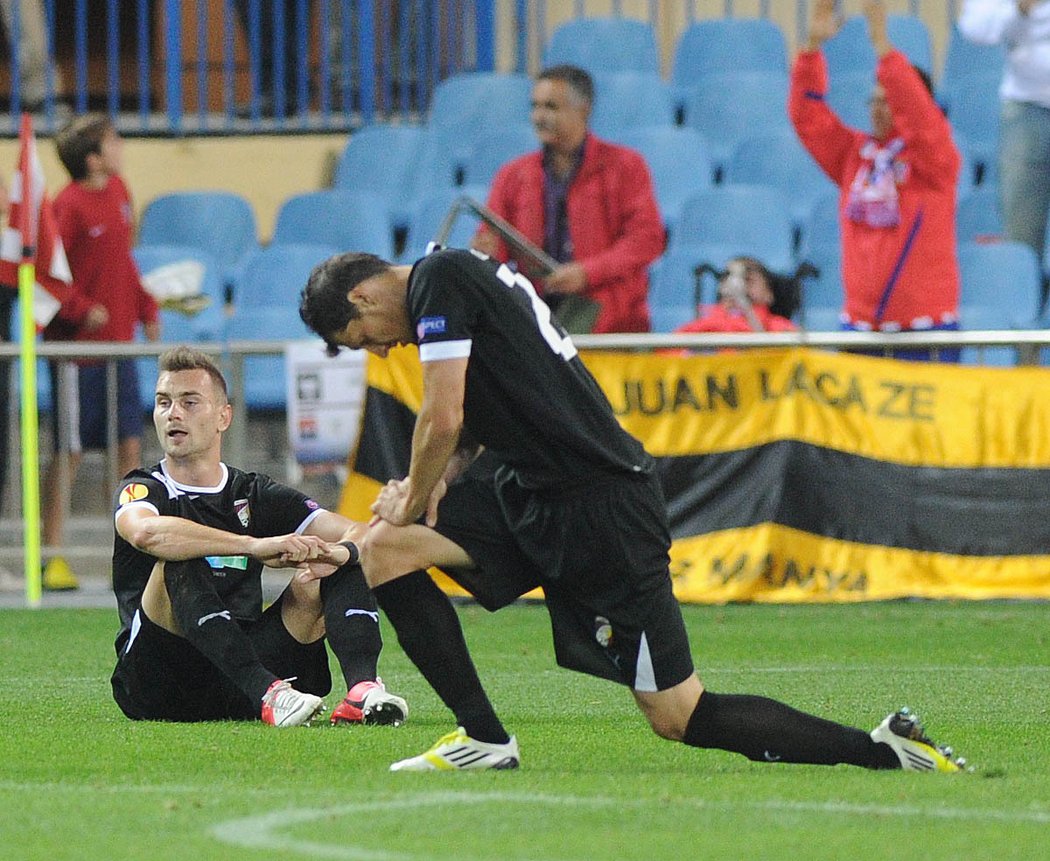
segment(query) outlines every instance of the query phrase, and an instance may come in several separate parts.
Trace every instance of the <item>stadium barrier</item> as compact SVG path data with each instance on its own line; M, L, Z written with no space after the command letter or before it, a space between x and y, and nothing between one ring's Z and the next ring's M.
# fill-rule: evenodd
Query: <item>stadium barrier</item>
M575 336L574 340L623 422L655 456L668 500L673 535L672 568L677 595L684 601L725 602L859 601L901 597L1050 597L1050 526L1044 516L1050 500L1050 370L1042 367L988 368L905 362L834 352L840 349L1012 347L1031 363L1050 345L1050 331L976 332L818 333ZM414 349L405 348L385 362L368 356L366 408L361 440L339 507L347 516L368 519L367 507L384 481L407 472L411 430L422 384ZM216 357L229 378L235 418L224 445L224 460L245 463L247 418L244 395L244 358L282 354L286 345L269 340L195 344ZM42 343L39 358L104 360L114 380L116 359L158 356L169 344ZM64 547L67 556L108 554L107 547ZM0 343L0 358L17 360L17 345ZM117 439L111 437L107 456L112 478ZM108 413L116 414L115 393L109 395Z

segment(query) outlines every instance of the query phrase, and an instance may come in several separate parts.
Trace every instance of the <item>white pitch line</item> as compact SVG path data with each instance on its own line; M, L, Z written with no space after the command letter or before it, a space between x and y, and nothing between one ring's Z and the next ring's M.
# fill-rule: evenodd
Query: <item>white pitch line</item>
M442 792L399 796L394 798L318 808L290 808L224 822L213 827L210 832L223 843L245 848L276 850L344 861L429 861L429 856L369 848L342 843L330 844L294 838L280 833L284 829L323 819L406 809L415 810L422 806L497 804L509 803L558 806L607 807L621 811L626 807L645 809L660 805L660 801L497 792L489 793ZM815 813L825 815L904 817L1023 824L1050 825L1050 811L1006 811L995 809L941 808L922 808L840 802L802 802L789 800L757 802L693 799L680 799L677 804L704 810L744 809L758 811Z

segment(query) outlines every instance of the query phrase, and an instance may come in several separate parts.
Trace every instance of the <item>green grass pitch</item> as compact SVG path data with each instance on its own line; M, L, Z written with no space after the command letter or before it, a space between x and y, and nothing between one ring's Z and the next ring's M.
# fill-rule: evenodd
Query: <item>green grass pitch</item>
M976 773L956 776L749 763L743 757L663 742L650 733L625 690L554 666L546 614L540 605L520 605L491 615L471 604L459 608L477 663L500 714L522 744L522 770L504 773L390 774L390 761L419 752L452 727L451 717L406 660L388 628L381 670L391 689L407 696L412 713L404 727L277 729L258 724L171 725L128 722L108 695L116 614L103 610L0 611L4 692L0 699L0 850L4 859L172 859L198 861L274 858L457 861L652 861L656 859L1050 859L1050 630L1047 604L905 602L854 606L685 607L696 660L707 685L718 691L760 693L868 729L894 708L908 703L924 717L932 738L953 744L976 768Z

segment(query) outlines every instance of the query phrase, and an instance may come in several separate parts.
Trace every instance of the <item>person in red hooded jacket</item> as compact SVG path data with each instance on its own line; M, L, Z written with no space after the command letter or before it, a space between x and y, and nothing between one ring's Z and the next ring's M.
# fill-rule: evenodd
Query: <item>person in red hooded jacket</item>
M819 165L839 187L844 290L843 326L848 329L891 332L958 328L959 279L955 229L956 188L961 162L948 121L933 98L928 81L887 39L885 5L879 0L869 0L864 9L877 59L876 82L871 98L872 134L845 126L826 104L828 74L821 46L842 26L832 0L815 0L806 48L798 55L791 74L789 114L801 141ZM925 358L929 351L895 351L899 358ZM958 351L939 351L940 360L957 360Z
M487 205L561 265L536 285L557 315L565 297L576 294L597 303L597 316L589 330L597 333L650 331L647 267L662 253L666 239L648 168L640 153L595 137L587 128L595 91L589 74L576 66L562 65L546 69L537 77L532 94L531 120L543 148L508 162L495 174ZM515 255L484 225L472 241L475 248L506 262ZM526 260L514 260L525 274L537 281ZM580 331L560 315L570 330Z

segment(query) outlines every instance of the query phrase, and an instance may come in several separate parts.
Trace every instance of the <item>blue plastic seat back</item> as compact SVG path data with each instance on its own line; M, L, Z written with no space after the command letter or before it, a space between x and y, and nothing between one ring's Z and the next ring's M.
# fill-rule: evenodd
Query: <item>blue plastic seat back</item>
M496 128L481 134L474 139L463 163L462 179L464 184L475 186L489 186L500 168L513 159L525 154L539 149L539 144L532 126L526 123L517 123Z
M675 110L670 89L659 74L631 71L597 75L595 79L595 100L591 117L591 129L599 136L616 141L625 130L639 127L660 126L673 126L675 122Z
M1025 244L1017 242L982 243L962 242L957 246L960 276L960 312L973 313L975 309L987 309L981 314L986 322L995 323L994 328L1028 328L1037 326L1041 289L1041 272L1035 252Z
M757 71L787 74L788 68L786 40L780 27L772 20L760 18L717 18L695 21L684 30L675 47L670 79L676 87L688 87L706 75Z
M195 247L210 253L222 267L231 267L245 255L258 248L256 219L250 203L240 195L223 191L200 191L165 194L150 201L143 212L139 229L138 244L142 246L153 245L178 245Z
M978 187L959 199L956 212L956 221L957 239L959 243L998 241L1003 239L1004 227L1000 204L998 189L991 187Z
M405 248L401 256L402 262L411 263L425 254L428 243L435 240L455 201L462 196L468 196L481 203L485 204L487 189L483 186L464 186L459 188L435 191L417 200L409 224ZM469 211L461 210L453 223L452 229L444 243L445 247L467 248L479 225L479 219Z
M618 142L639 152L645 159L649 169L658 205L666 227L673 233L683 202L693 194L710 188L713 184L713 166L708 148L702 135L692 128L659 126L638 128L626 131L620 136Z
M406 188L411 186L414 181L425 137L425 130L419 125L368 125L353 133L345 146L335 171L334 188L355 191L369 191L382 195L391 217L396 220L404 217L403 200Z
M332 189L305 193L288 198L278 209L272 244L303 244L328 245L343 251L364 251L391 260L394 252L394 231L388 208L381 194L369 191L350 191L342 189Z
M969 76L981 69L1001 76L1006 60L1006 49L1001 45L984 45L973 42L962 35L957 25L953 24L950 31L946 51L944 65L939 82L939 89L951 88L957 80Z
M297 304L272 307L238 308L229 325L229 336L231 341L245 340L282 342L316 337L299 318ZM286 385L286 365L283 355L273 356L246 356L244 360L244 392L245 404L250 411L276 411L285 409L287 404Z
M746 72L737 74L724 74L707 76L694 85L686 96L684 121L687 126L701 133L706 141L717 169L724 167L734 149L743 139L761 133L791 129L786 107L788 91L788 80L786 75L768 72Z
M548 67L560 64L576 65L594 75L606 72L635 71L660 73L659 56L654 32L649 22L628 18L578 18L561 23L553 32L545 52L544 65Z
M250 257L239 273L233 287L234 319L238 318L243 310L265 308L289 308L297 314L300 296L314 267L341 250L332 246L308 244L283 244L269 246Z

